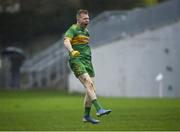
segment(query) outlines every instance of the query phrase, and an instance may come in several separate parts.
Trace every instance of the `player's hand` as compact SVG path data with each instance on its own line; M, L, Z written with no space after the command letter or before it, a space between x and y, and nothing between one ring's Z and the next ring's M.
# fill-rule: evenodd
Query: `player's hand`
M72 57L76 57L80 55L80 52L75 50L73 50L70 52Z

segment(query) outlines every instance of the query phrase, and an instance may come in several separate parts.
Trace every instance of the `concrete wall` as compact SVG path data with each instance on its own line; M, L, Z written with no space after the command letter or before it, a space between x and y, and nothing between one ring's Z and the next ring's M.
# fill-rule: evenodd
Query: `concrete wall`
M180 53L180 36L179 38L180 30L180 22L157 30L151 31L145 31L144 33L134 36L129 37L125 39L110 43L106 45L100 46L92 50L94 67L96 72L96 76L95 80L97 89L97 94L101 96L114 96L137 97L155 97L159 96L159 87L163 87L163 96L168 97L180 96L180 80L179 82L180 74L180 63L179 59ZM84 92L84 88L74 76L72 72L69 76L69 85L70 91L75 91ZM164 78L160 85L155 79L159 72L163 74Z

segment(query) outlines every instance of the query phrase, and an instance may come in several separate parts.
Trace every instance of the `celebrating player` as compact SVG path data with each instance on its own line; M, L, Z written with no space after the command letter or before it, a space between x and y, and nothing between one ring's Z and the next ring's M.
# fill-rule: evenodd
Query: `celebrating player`
M93 67L91 60L91 50L89 44L89 33L87 29L87 25L89 24L89 15L87 10L78 10L76 17L77 19L77 23L72 25L66 32L65 34L64 43L65 46L69 52L70 60L69 58L69 63L71 68L75 75L80 81L84 86L86 89L86 94L84 100L84 106L85 108L83 120L85 122L90 122L94 124L96 124L100 122L99 120L93 119L90 115L91 105L93 104L95 107L97 112L96 113L97 116L108 115L111 111L112 110L107 110L102 107L98 101L97 98L95 91L95 87L94 82L93 80L95 75Z

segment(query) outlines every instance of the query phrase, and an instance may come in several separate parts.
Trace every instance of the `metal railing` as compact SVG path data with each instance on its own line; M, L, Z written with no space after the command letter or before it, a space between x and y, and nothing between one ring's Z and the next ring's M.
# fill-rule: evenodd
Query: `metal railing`
M138 8L131 11L112 11L110 12L108 11L101 14L93 20L89 26L90 27L89 29L91 37L91 45L95 47L100 46L104 44L109 44L107 43L118 39L122 39L127 37L133 35L143 32L146 30L152 30L169 24L174 23L180 19L180 1L178 0L171 0L166 2L165 2L154 7L144 8Z

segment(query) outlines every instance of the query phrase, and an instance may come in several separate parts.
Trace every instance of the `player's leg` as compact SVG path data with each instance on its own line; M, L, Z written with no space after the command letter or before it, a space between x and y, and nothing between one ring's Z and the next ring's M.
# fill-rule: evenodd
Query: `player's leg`
M87 74L89 73L85 73L81 75L77 78L79 79L86 89L87 95L90 97L91 101L97 99L94 89L93 83L89 75Z
M92 103L90 98L87 93L86 91L86 94L84 98L84 108L85 108L84 112L84 116L89 116L90 114Z
M99 120L94 119L90 116L90 112L92 104L92 98L95 99L96 99L96 96L94 92L92 91L94 91L92 87L91 89L91 86L86 82L88 81L84 81L87 79L86 74L88 75L86 72L84 76L84 74L80 76L79 75L79 79L86 89L86 94L84 100L84 114L83 121L86 122L92 122L90 123L96 124L100 122ZM89 79L91 80L90 77Z
M97 116L106 115L104 114L108 114L112 111L111 110L107 110L103 109L98 100L97 99L95 91L95 86L93 82L91 76L90 78L89 74L85 73L86 74L81 74L83 75L79 76L79 80L82 82L86 89L87 93L87 95L90 97L92 104L95 106L97 113L96 112Z
M91 100L87 93L87 91L84 99L84 114L83 121L86 122L90 122L94 124L96 124L100 122L99 120L93 119L90 115L91 107L92 105Z
M94 82L94 78L95 74L93 66L91 61L89 60L90 61L86 61L85 65L86 71L89 73L85 75L85 77L87 81L84 83L89 83L90 87L91 86L92 91L96 96L96 91L95 93L96 90ZM97 102L97 97L95 98L91 98L91 100L97 111L100 109L102 109L102 107L98 101Z
M86 94L84 99L85 113L86 114L90 113L90 109L92 104L92 100L96 100L97 98L95 92L94 88L95 89L92 85L94 85L89 83L92 83L90 78L88 74L86 73L84 74L80 76L79 75L79 79L86 89ZM88 81L85 80L90 80Z
M85 110L83 120L85 122L90 122L94 124L100 123L99 122L99 120L96 120L90 117L92 116L89 115L90 113L92 103L91 102L91 98L90 98L88 93L86 92L88 94L86 94L84 102L85 102L84 105ZM87 72L86 71L84 64L80 63L82 62L77 59L73 59L68 61L70 62L69 63L72 70L77 78L83 74ZM84 80L83 79L79 79L82 83L85 87L84 83ZM95 99L97 97L92 94L91 97L92 95Z
M102 107L100 103L99 102L98 100L97 102L97 96L96 99L92 100L92 102L98 112L99 109L102 109ZM96 89L94 81L94 77L90 77L91 80L91 84L93 88L94 93L96 94Z
M92 81L94 88L95 93L96 92L95 81L94 82L94 77L91 77L91 81Z
M98 110L97 111L96 115L99 116L106 115L110 113L111 111L112 110L107 110L102 108ZM95 77L91 77L92 82L94 87L94 91L96 91L95 83L94 78Z

